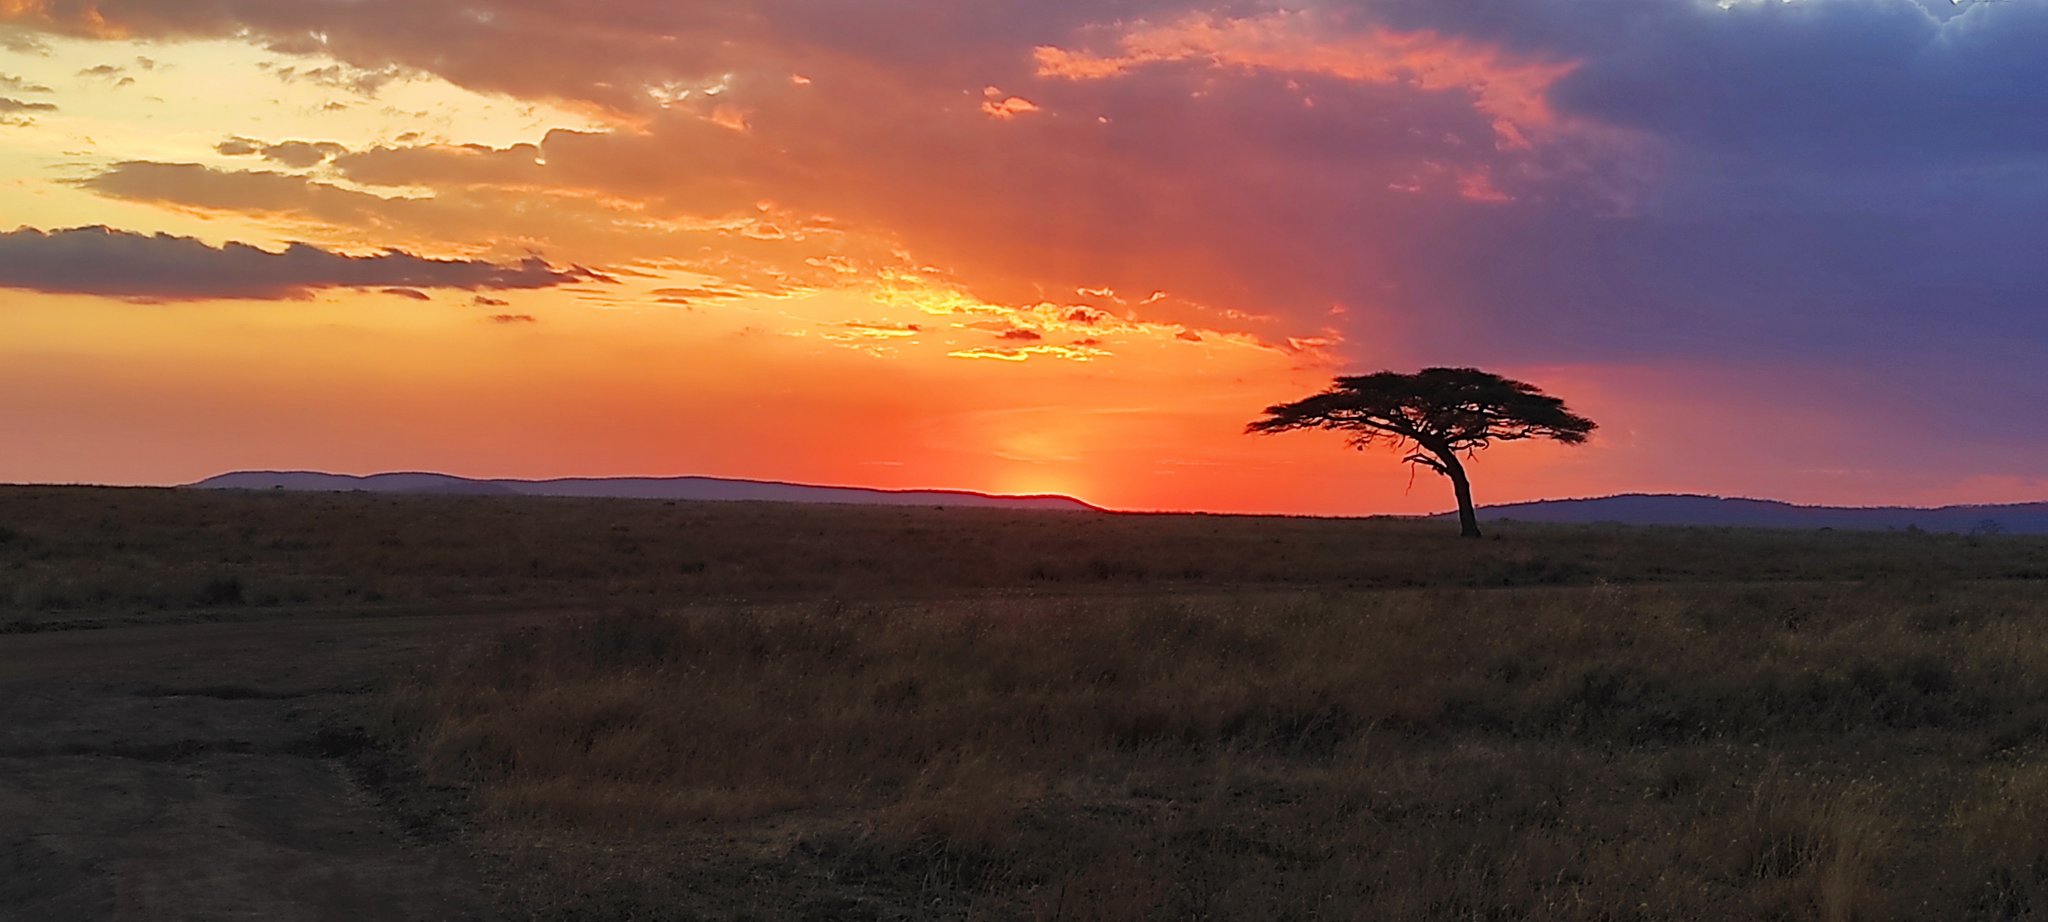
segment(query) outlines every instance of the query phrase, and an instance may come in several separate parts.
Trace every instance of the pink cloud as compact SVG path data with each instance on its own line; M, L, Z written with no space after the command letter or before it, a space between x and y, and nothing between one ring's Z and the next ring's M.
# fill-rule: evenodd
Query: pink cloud
M1551 128L1559 119L1547 99L1552 87L1576 68L1576 61L1514 54L1425 30L1402 32L1379 27L1353 31L1319 13L1283 10L1252 17L1231 18L1199 12L1163 24L1135 23L1114 37L1115 51L1102 53L1044 45L1034 50L1039 75L1076 80L1098 80L1125 76L1157 63L1196 61L1213 66L1332 76L1351 81L1412 86L1425 91L1470 91L1479 109L1493 117L1502 146L1526 146L1529 131Z

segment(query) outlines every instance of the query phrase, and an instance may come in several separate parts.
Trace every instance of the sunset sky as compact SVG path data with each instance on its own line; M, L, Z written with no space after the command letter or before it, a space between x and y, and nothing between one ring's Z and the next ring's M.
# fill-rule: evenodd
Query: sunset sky
M693 474L878 486L1068 493L1114 508L1350 514L1446 509L1444 484L1328 435L1242 436L1263 406L1310 394L1336 373L1470 364L1535 382L1603 425L1589 446L1498 446L1473 465L1480 503L1641 491L1701 492L1847 504L2048 500L2048 0L1350 0L1192 4L1167 0L0 0L0 481L171 484L235 469L412 470L513 477Z

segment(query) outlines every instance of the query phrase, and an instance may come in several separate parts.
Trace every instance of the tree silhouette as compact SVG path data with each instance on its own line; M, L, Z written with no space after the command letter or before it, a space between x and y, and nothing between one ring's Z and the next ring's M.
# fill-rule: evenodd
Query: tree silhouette
M1549 396L1535 386L1476 369L1432 367L1413 374L1384 371L1368 375L1337 377L1327 391L1295 402L1267 407L1266 416L1247 425L1246 433L1259 434L1308 429L1336 430L1348 433L1350 445L1361 450L1384 444L1404 453L1404 462L1427 467L1451 480L1458 502L1462 536L1480 537L1469 481L1460 454L1468 461L1476 451L1498 442L1545 438L1568 444L1583 444L1598 424L1567 409L1561 399Z

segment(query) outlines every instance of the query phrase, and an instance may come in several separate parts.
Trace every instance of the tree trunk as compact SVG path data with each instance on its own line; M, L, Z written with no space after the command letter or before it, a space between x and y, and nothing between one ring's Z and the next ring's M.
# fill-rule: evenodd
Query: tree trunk
M1471 538L1482 537L1478 524L1469 481L1461 464L1457 459L1454 452L1448 452L1440 455L1446 476L1452 481L1459 507L1459 515L1462 537Z

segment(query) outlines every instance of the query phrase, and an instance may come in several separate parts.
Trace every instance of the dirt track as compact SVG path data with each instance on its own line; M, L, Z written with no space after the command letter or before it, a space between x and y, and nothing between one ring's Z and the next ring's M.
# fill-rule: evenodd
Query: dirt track
M405 769L355 731L355 712L376 673L461 638L549 614L302 616L256 622L135 627L0 636L0 920L447 920L488 918L487 895L441 799L405 778Z

